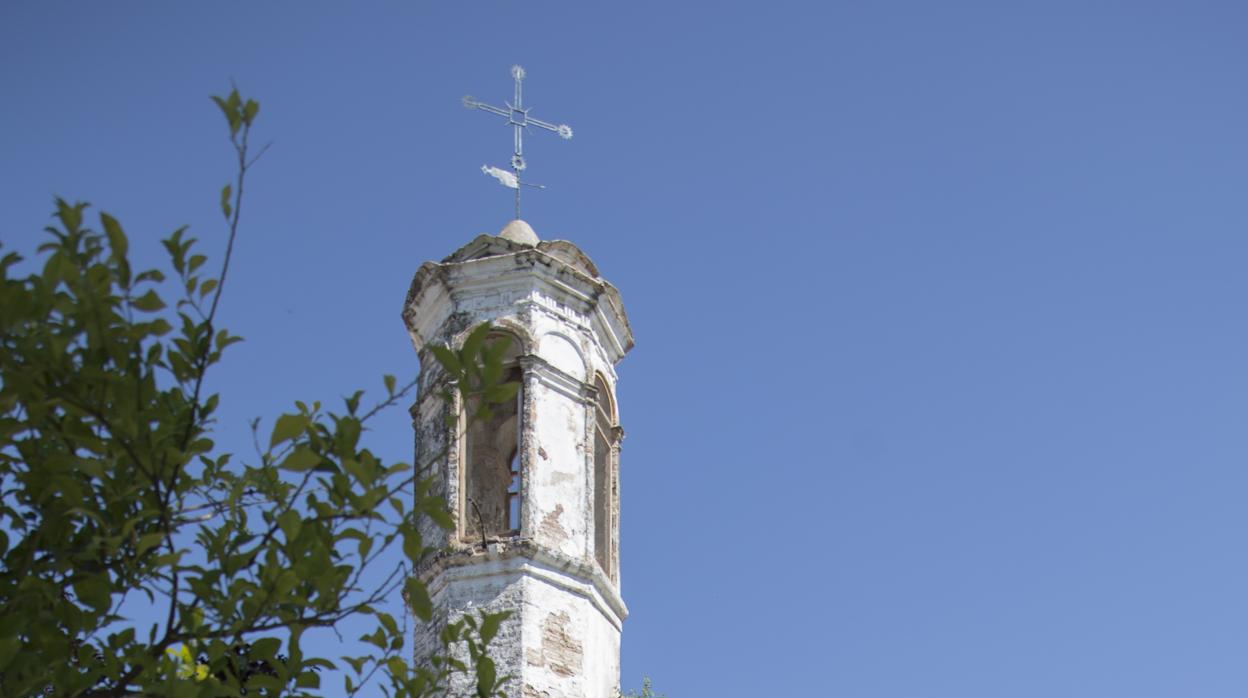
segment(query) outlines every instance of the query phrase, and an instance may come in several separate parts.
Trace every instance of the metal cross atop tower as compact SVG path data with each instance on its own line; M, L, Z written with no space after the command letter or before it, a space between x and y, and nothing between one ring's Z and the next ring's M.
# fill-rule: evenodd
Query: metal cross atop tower
M572 128L565 124L557 125L529 116L530 109L523 106L522 97L522 82L525 76L525 70L517 64L510 70L515 82L514 104L505 102L507 108L502 108L483 103L470 96L463 97L463 105L470 109L478 109L505 117L514 130L514 153L511 159L511 173L496 167L482 165L482 172L498 179L501 184L515 190L516 208L516 218L520 219L520 186L544 188L544 186L522 182L520 174L527 167L523 155L523 133L530 125L559 134L565 140L573 138Z

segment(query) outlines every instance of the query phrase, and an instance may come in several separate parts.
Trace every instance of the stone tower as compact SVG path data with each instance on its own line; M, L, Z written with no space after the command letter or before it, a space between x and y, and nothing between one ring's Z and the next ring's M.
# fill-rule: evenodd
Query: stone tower
M567 241L540 241L528 223L515 219L497 236L481 235L439 263L427 262L416 272L402 314L420 359L419 393L412 410L416 439L416 464L428 466L452 510L457 527L450 533L426 521L421 524L426 543L446 549L416 571L428 585L438 619L453 619L470 610L512 611L490 648L500 676L511 675L506 694L518 698L613 698L618 687L621 625L628 612L620 596L618 450L622 435L615 408L615 365L633 347L633 336L617 290L600 276L591 260ZM447 409L464 415L464 404L447 404L441 395L446 379L428 347L439 344L458 346L473 328L485 321L512 338L507 370L522 386L514 405L495 410L490 420L453 433L444 424ZM416 629L415 660L419 663L439 648L437 623Z

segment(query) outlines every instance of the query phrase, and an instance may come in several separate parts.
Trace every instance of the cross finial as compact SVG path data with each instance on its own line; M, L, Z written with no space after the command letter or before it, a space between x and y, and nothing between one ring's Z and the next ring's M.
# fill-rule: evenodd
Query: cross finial
M546 187L522 181L521 174L526 168L527 164L523 156L523 134L530 125L556 133L564 139L571 139L573 134L571 127L565 124L556 125L536 118L529 115L530 109L523 105L522 88L525 72L521 66L515 64L510 70L515 83L514 102L505 102L506 108L497 107L478 101L470 96L463 97L463 105L470 109L478 109L505 117L513 128L514 134L514 150L510 165L510 172L497 167L482 165L482 172L498 179L501 184L515 190L516 219L520 219L520 186L527 186L540 189Z

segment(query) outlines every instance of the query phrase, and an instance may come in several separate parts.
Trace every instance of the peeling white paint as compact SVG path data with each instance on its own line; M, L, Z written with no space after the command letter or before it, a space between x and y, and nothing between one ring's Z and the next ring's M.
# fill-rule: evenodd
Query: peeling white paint
M562 241L542 241L534 247L483 235L440 263L425 263L417 273L403 315L421 358L420 394L413 409L417 460L440 478L438 491L459 509L464 445L447 433L442 417L460 405L442 405L440 371L426 350L430 343L458 344L479 322L493 322L518 336L523 346L518 361L524 375L520 407L521 516L519 534L491 539L486 546L423 522L422 533L447 551L417 572L428 584L440 618L455 618L474 609L512 611L492 646L499 673L512 676L507 695L534 698L614 698L619 679L620 630L627 611L621 599L618 578L618 500L612 475L610 503L610 563L606 572L595 557L594 504L594 379L600 374L612 389L615 383L614 365L634 344L618 292L598 276L596 268L573 244ZM420 662L437 648L438 627L416 623L414 660ZM612 449L611 472L618 472L618 446Z

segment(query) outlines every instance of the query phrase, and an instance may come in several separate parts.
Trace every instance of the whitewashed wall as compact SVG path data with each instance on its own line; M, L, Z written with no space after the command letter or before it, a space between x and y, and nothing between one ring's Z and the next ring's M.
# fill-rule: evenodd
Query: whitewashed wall
M614 365L632 345L631 332L615 289L595 275L597 270L570 242L538 243L537 248L483 235L440 264L426 263L418 273L403 313L422 361L421 394L412 410L418 463L428 462L451 506L458 506L462 445L441 426L448 407L439 396L443 382L427 348L432 343L458 344L479 322L490 322L518 336L524 346L520 362L523 369L521 459L523 497L520 535L475 545L424 525L428 537L447 549L417 572L429 585L438 617L444 621L476 610L513 612L491 647L500 673L513 676L506 693L525 698L614 698L618 684L621 623L627 614L618 586L618 558L612 565L616 575L605 575L594 556L593 381L600 374L614 388ZM427 627L416 621L414 658L418 663L438 649L439 622ZM612 532L612 549L618 555L618 528ZM433 458L445 448L445 458Z

